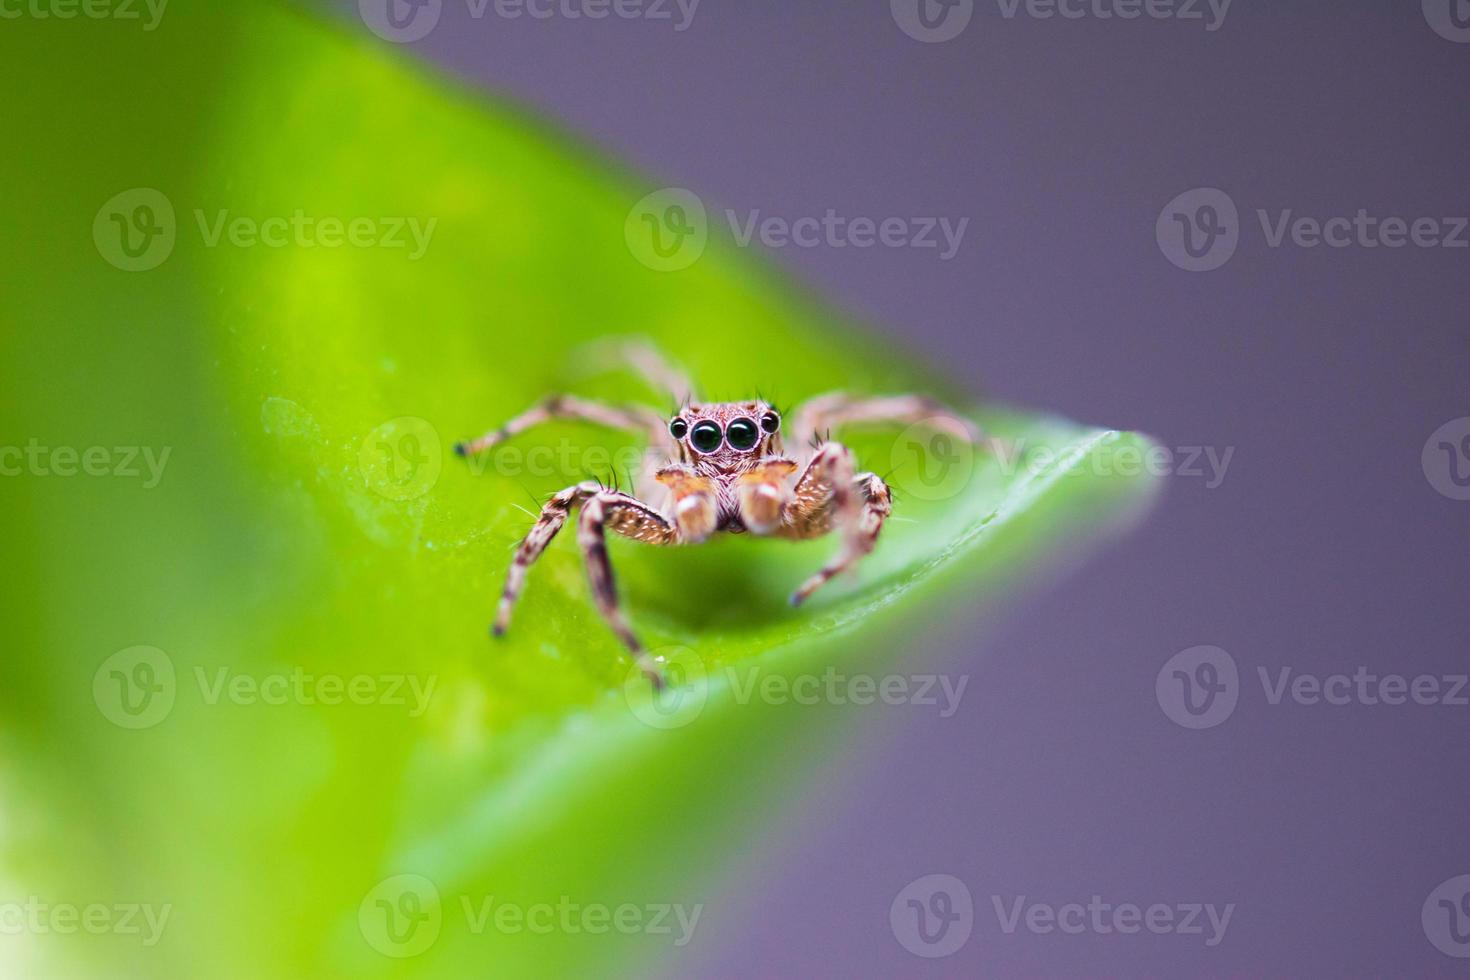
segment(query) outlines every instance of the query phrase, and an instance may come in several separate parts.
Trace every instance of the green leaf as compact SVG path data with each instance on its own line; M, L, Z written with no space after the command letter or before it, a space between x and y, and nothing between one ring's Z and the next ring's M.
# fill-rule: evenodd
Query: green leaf
M590 604L572 533L560 537L533 571L510 633L497 643L485 634L513 546L531 523L523 507L622 458L619 435L560 423L524 436L482 467L447 451L558 389L622 401L657 397L633 377L594 372L585 345L613 336L649 336L689 366L707 397L748 398L758 389L787 404L824 391L953 393L901 355L789 287L719 234L688 268L660 272L636 256L637 202L653 188L535 121L457 89L353 31L274 6L244 3L208 10L171 6L156 32L120 21L8 21L0 45L12 74L34 86L8 105L0 353L6 475L0 486L10 577L0 603L9 638L2 663L0 897L37 895L52 903L143 903L171 911L157 943L127 932L0 936L2 955L41 976L89 968L143 976L436 976L604 973L669 953L680 934L589 930L586 907L702 906L694 938L722 928L719 883L821 761L839 757L853 725L883 710L850 704L853 677L901 676L933 666L906 654L928 623L981 602L1145 503L1154 483L1136 465L1146 439L983 405L974 415L1019 454L1003 459L913 432L858 432L851 441L865 466L893 475L896 517L861 570L792 611L785 598L835 547L740 538L669 551L614 539L609 548L628 611L645 642L670 656L677 690L657 705ZM407 910L396 875L415 875L430 920L402 946L383 933L383 907ZM172 208L174 243L162 264L121 251L120 220L140 245ZM324 218L402 236L406 247L329 245ZM488 897L524 911L549 903L550 934L480 915ZM782 699L785 684L839 683L814 706ZM284 245L245 242L251 228L287 235ZM144 702L132 682L151 681L160 700Z

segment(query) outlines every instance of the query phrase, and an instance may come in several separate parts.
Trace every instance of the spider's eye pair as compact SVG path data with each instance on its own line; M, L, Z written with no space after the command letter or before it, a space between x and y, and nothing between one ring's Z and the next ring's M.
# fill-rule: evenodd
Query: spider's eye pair
M717 422L707 420L699 422L691 429L684 419L676 418L671 421L668 431L677 441L689 435L692 446L701 453L711 453L718 449L722 441L728 441L731 448L742 451L753 449L759 442L761 431L773 434L779 427L779 417L769 412L762 417L759 427L752 419L738 418L730 422L723 432Z

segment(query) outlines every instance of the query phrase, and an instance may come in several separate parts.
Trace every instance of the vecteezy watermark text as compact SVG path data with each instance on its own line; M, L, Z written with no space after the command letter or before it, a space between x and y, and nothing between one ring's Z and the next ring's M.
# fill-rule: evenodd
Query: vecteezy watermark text
M712 687L726 687L736 705L867 707L912 707L935 711L942 718L950 718L958 711L969 680L968 675L912 674L876 675L844 672L831 665L818 673L806 672L792 675L766 670L757 665L708 666L698 654L686 647L666 647L651 653L652 661L661 667L669 683L668 690L655 691L638 664L631 668L624 681L624 696L628 707L638 719L653 728L670 729L686 726L702 713Z
M728 208L724 213L737 246L747 248L754 239L770 249L797 248L865 249L870 248L938 250L939 261L949 261L957 255L969 224L969 218L952 219L945 217L889 217L877 219L862 216L849 218L830 208L819 217L811 215L798 217L766 216L759 210L746 211L743 215Z
M1207 32L1216 32L1223 26L1234 0L996 0L1002 16L1009 21L1023 15L1034 20L1049 20L1055 18L1067 20L1172 20L1201 23Z
M1145 932L1157 935L1201 936L1206 947L1215 947L1223 941L1235 909L1235 902L1219 906L1213 903L1153 903L1145 906L1130 902L1112 903L1095 894L1086 903L1070 902L1059 905L1032 900L1023 895L1007 897L992 894L991 901L1002 932L1010 936L1022 930L1037 935L1059 934L1132 935Z
M997 11L1004 20L1065 21L1094 20L1108 21L1167 20L1199 24L1212 33L1222 28L1234 0L996 0ZM956 39L970 26L976 9L976 0L890 0L890 11L895 22L910 38L927 43L938 43Z
M223 701L236 705L267 705L336 706L340 705L406 707L409 718L419 718L426 711L437 683L437 676L422 677L412 674L314 674L297 667L285 672L276 672L259 675L240 672L227 667L220 667L211 672L196 666L193 673L204 704L217 705Z
M90 20L113 20L127 22L140 22L144 32L152 32L157 28L166 10L169 0L0 0L0 20L71 20L79 18Z
M0 935L73 935L79 933L94 935L139 936L144 947L153 947L161 938L172 910L172 904L155 905L148 903L108 903L94 902L80 905L67 902L48 902L31 895L25 902L0 902Z
M494 895L459 894L456 904L467 931L474 936L492 932L507 935L602 935L612 933L669 937L673 946L682 948L691 941L704 909L703 904L625 902L617 904L578 901L566 894L553 901L521 902ZM431 948L440 933L447 907L435 883L420 874L400 874L381 881L368 891L359 905L359 930L370 947L387 957L406 958L419 955Z
M298 208L288 216L259 217L234 215L227 209L216 210L211 216L197 208L193 213L205 247L216 248L223 243L239 248L263 247L277 249L289 247L334 249L346 246L357 248L409 249L406 259L417 262L425 254L438 222L438 218L398 217L357 217L346 219L330 216L315 217Z
M610 18L627 21L635 20L671 24L675 33L682 33L691 26L701 0L463 0L469 19L480 21L491 15L504 21L602 21ZM366 26L384 40L396 43L410 43L426 37L437 27L448 0L358 0L359 13Z
M172 447L128 446L112 447L97 445L81 448L70 446L52 447L41 445L38 439L32 437L24 447L14 445L0 446L0 477L34 476L67 478L77 476L143 479L143 489L152 489L158 485L171 455Z
M1236 451L1235 446L1145 446L1123 443L1099 447L1088 455L1084 465L1073 467L1068 475L1114 476L1133 477L1146 474L1159 477L1171 476L1203 480L1206 489L1217 489L1223 483ZM1010 477L1022 469L1033 470L1046 469L1067 453L1022 438L997 447L996 455L1003 473Z

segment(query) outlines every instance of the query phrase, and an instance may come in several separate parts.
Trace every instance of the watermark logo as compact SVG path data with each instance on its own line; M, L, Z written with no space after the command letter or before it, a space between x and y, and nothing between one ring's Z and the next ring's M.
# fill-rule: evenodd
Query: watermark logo
M933 415L909 426L897 437L890 451L891 482L904 493L922 500L933 501L949 499L962 492L969 483L975 467L975 447L971 440L971 428L958 419L943 415Z
M381 881L366 894L359 907L358 921L361 934L372 948L383 955L394 958L408 958L420 955L429 949L438 938L442 923L442 911L439 892L432 881L418 874L401 874Z
M1458 958L1470 958L1470 873L1451 878L1437 886L1424 901L1421 911L1421 922L1425 935L1436 948L1447 956Z
M915 40L925 43L940 43L954 39L966 30L974 14L974 0L890 0L890 8L894 21L904 33Z
M626 217L624 230L627 247L636 259L649 268L661 272L679 271L695 263L702 255L707 245L709 229L705 207L698 195L685 188L666 188L647 195L635 204Z
M895 939L909 952L920 957L933 959L950 956L963 947L970 937L974 923L973 899L967 885L955 876L944 874L930 874L910 882L893 899L889 912L889 923Z
M359 449L359 467L368 487L385 498L396 501L405 501L418 498L429 492L437 482L442 470L443 454L438 432L428 421L416 417L399 417L379 425L363 439Z
M172 712L177 692L176 674L173 662L165 652L152 646L135 646L115 652L99 666L93 677L93 699L103 716L120 727L133 730L150 728L162 722Z
M140 187L121 192L106 202L95 215L93 226L93 241L100 255L113 266L124 271L137 272L152 270L166 261L174 249L177 233L175 213L171 202L165 195L153 188Z
M359 13L366 26L380 38L393 43L410 43L426 37L437 25L442 13L442 0L359 0Z
M663 675L664 685L658 689L637 663L628 672L623 685L623 696L628 707L635 717L649 727L664 730L681 728L693 722L703 711L708 698L708 672L700 656L687 647L671 646L652 652L651 659Z
M1240 686L1237 665L1229 653L1218 647L1205 645L1191 648L1176 654L1167 661L1157 674L1155 689L1157 702L1168 718L1182 727L1198 730L1216 727L1226 721L1233 713L1239 700Z
M1431 487L1440 494L1450 499L1462 501L1470 500L1470 417L1462 417L1446 423L1433 433L1424 446L1421 459L1423 471Z
M1431 28L1442 37L1455 43L1470 43L1470 0L1422 0L1423 13Z
M1205 272L1220 268L1233 257L1240 241L1239 211L1229 195L1216 188L1198 188L1182 193L1169 202L1159 214L1156 224L1156 239L1163 254L1175 266L1190 272Z

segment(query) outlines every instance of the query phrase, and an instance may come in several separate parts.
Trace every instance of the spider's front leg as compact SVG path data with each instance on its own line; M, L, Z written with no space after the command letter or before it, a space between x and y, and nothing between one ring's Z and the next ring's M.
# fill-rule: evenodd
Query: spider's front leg
M838 443L826 443L815 456L798 482L783 516L782 535L797 539L814 538L835 529L842 531L843 542L837 555L798 589L791 597L792 605L800 605L818 588L871 552L885 521L892 511L891 495L885 482L873 473L854 475L851 452Z
M601 614L632 654L643 672L656 689L662 689L665 683L661 672L649 658L626 620L618 601L614 578L605 542L605 529L610 528L616 533L648 543L666 545L679 542L679 531L655 511L630 495L604 490L594 495L583 506L579 521L578 537L595 602Z
M468 457L489 450L502 442L535 426L553 420L581 421L612 428L628 430L644 435L656 446L667 449L668 436L661 415L649 408L613 406L569 395L555 395L476 439L457 443L454 448L457 455Z
M871 397L856 397L838 392L815 397L797 408L792 427L793 437L797 444L804 444L835 428L868 425L908 425L931 419L955 420L970 443L979 444L983 438L981 430L974 423L943 403L927 396L915 394Z
M656 686L662 686L662 676L647 658L618 606L613 577L605 546L604 528L610 528L616 533L650 544L673 544L679 540L678 531L656 512L630 495L606 490L594 481L587 481L557 493L543 506L540 516L518 549L508 573L493 629L496 636L502 635L508 627L514 605L523 587L528 568L536 561L564 525L572 509L581 506L578 537L595 600L601 613L637 659L642 670Z
M519 546L508 571L492 630L496 636L503 635L509 625L514 606L524 585L528 569L537 560L564 525L572 509L601 491L602 487L594 481L586 481L556 493L543 505L536 521Z

